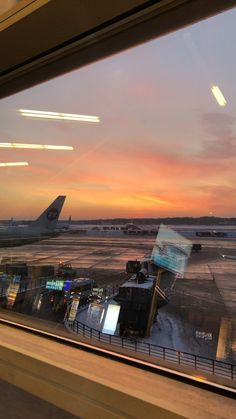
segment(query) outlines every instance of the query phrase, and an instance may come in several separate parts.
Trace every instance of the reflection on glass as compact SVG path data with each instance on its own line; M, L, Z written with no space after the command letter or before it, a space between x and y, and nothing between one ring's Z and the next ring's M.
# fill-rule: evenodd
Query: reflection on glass
M226 106L227 103L226 100L223 95L218 86L213 86L212 85L211 90L215 98L219 105L220 106Z
M19 109L19 113L23 116L35 118L53 119L60 120L78 121L83 122L93 122L97 123L101 121L100 120L98 116L81 115L75 114L63 113L55 112L43 111L35 110Z
M30 164L27 162L0 162L0 167L12 167L17 166L15 167L20 166L27 166Z
M188 261L191 251L192 247L192 243L187 239L173 230L161 224L159 229L155 243L152 252L152 258L155 264L160 267L164 268L181 276L184 276Z
M148 357L150 362L167 361L174 365L187 365L200 378L214 369L214 376L223 372L230 381L236 360L235 341L236 285L235 281L236 259L236 201L234 168L236 163L235 60L231 47L236 39L235 28L236 9L230 11L177 32L103 60L5 99L1 103L1 162L8 162L21 159L30 162L31 171L7 169L0 171L0 239L5 231L12 232L14 240L0 242L0 304L2 313L21 313L29 323L51 326L73 338L89 340L90 344L107 346L118 353L122 347L131 355ZM32 233L29 242L22 241L27 231ZM61 152L38 153L40 148ZM14 275L20 278L19 283L11 281ZM90 123L70 123L74 121Z
M73 150L73 147L71 146L66 146L39 144L33 144L15 143L0 143L0 148L16 148L25 149L23 148L33 149L58 150Z

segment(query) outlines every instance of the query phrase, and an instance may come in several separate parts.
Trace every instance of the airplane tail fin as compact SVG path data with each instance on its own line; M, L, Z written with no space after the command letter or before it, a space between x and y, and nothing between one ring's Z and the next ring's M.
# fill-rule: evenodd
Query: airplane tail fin
M35 227L52 231L56 228L57 222L64 203L66 196L58 196L49 206L31 225Z

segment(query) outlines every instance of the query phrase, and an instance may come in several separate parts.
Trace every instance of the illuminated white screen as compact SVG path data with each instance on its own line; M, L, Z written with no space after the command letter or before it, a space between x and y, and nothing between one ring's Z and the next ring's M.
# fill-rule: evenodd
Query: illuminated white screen
M109 304L106 314L106 315L102 332L105 333L113 335L115 332L118 320L120 310L120 306L119 305Z

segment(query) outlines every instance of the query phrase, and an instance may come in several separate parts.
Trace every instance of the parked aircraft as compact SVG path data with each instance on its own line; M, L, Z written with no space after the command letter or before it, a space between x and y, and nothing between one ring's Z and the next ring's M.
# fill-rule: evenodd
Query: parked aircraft
M12 247L41 240L49 236L52 236L56 234L56 230L57 222L65 200L66 196L58 196L40 216L28 226L19 226L11 225L7 227L0 229L0 247L12 246Z

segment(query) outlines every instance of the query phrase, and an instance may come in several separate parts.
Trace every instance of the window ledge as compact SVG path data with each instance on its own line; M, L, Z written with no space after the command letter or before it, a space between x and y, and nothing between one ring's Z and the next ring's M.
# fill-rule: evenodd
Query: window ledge
M1 334L0 351L1 378L6 381L63 409L73 414L84 418L99 417L107 418L130 417L168 418L177 417L205 418L209 417L234 417L236 402L230 398L172 379L128 365L72 347L4 325L0 325Z

